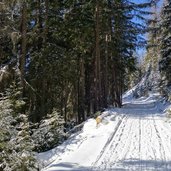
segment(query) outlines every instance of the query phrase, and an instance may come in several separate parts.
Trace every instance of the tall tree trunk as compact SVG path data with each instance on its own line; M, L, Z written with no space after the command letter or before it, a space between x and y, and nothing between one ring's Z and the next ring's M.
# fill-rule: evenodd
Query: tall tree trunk
M80 62L80 95L81 95L80 99L81 97L80 101L81 99L80 104L80 110L82 118L82 121L86 120L85 119L85 64L84 57L81 57Z
M46 93L48 90L47 89L45 75L43 78L42 76L41 89L41 104L40 108L41 106L41 111L40 115L43 116L46 114L45 109L45 103L46 105L45 100L47 97L46 98Z
M78 90L78 122L80 123L85 120L85 65L84 58L79 56L78 63L78 86L77 84Z
M42 29L43 25L42 22L43 24L42 17L42 11L41 0L37 0L36 3L37 1L36 5L37 3L36 16L36 23L39 29ZM40 33L40 30L39 31Z
M155 29L154 32L152 34L152 42L153 40L152 45L153 43L152 52L152 69L155 71L158 69L157 66L159 62L158 55L159 57L158 53L159 55L159 46L157 46L157 32ZM158 4L154 3L153 10L153 18L154 22L152 22L152 27L155 28L156 28L158 23L157 22L157 17L158 19L157 14L157 5Z
M105 42L106 42L105 51L105 61L104 76L104 107L107 107L108 103L108 95L109 91L108 82L108 44L110 40L110 36L107 32Z
M25 60L26 55L27 51L26 53L27 39L26 35L27 31L27 10L26 3L23 2L22 6L22 10L21 25L21 38L22 36L21 45L21 51L19 67L21 76L21 85L23 89L23 95L24 97L25 85L25 80L24 82L25 74L25 62L26 58Z
M49 0L45 0L45 19L44 32L43 42L45 43L46 41L47 36L48 32L48 20L49 6Z
M101 105L101 76L100 69L101 71L100 66L100 33L99 18L99 1L97 0L96 3L96 7L95 11L96 17L96 30L95 28L96 34L96 46L95 50L96 48L95 61L95 109L96 111L100 109Z

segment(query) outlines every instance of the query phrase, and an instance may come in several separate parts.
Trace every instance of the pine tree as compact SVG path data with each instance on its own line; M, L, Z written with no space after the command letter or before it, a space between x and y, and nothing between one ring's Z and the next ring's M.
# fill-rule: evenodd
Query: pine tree
M171 85L171 77L170 73L171 69L171 45L170 47L171 41L171 37L170 35L171 31L170 27L171 28L170 24L171 22L171 2L168 0L166 0L163 7L161 17L161 36L160 41L161 39L160 49L161 59L159 63L160 69L161 75L162 73L162 78L164 82L164 85L169 86Z
M152 69L155 73L157 71L159 67L158 68L159 56L159 13L158 8L157 1L155 2L151 8L152 14L151 19L149 21L148 35L147 52L145 59L145 62L149 64L149 62L152 67Z
M144 11L151 3L146 3L136 4L129 1L120 0L84 1L66 0L68 1L57 1L38 0L36 1L25 1L25 3L19 2L9 5L12 17L11 23L15 23L15 29L20 38L13 43L12 40L2 48L6 47L9 43L14 48L10 53L18 60L16 57L19 57L19 66L21 86L23 89L23 96L27 103L27 109L30 119L35 122L39 121L48 113L52 113L54 107L59 111L66 121L76 117L77 122L82 122L88 116L95 112L111 105L121 107L122 105L122 95L124 88L124 83L127 78L127 71L135 70L135 56L133 55L139 43L137 38L144 29L143 24L134 23L132 18L137 17L145 21L143 16L149 14L148 11ZM6 10L2 12L6 15Z
M26 50L27 42L27 36L26 38L27 30L27 4L24 0L21 5L22 6L21 9L21 27L20 25L21 29L20 28L21 36L21 52L19 60L20 78L21 76L21 85L23 89L23 96L24 98L25 84L25 70L26 60L27 48Z

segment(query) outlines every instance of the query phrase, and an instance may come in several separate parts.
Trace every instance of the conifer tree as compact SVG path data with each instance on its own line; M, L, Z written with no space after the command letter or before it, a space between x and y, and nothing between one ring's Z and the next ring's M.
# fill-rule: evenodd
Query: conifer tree
M23 96L28 104L26 109L29 113L30 119L36 122L40 120L45 116L56 108L60 114L64 116L65 121L76 118L77 122L82 122L87 116L110 105L122 107L122 95L124 87L124 83L127 76L126 72L135 68L135 56L133 55L137 47L140 43L138 37L144 30L143 24L137 23L133 21L134 17L138 18L145 21L144 15L148 15L149 11L145 11L146 7L150 6L151 2L138 4L132 2L127 0L78 1L73 0L61 1L35 0L37 1L25 1L25 3L19 2L10 5L12 17L11 23L16 22L15 30L19 33L20 37L15 44L14 49L11 54L19 57L19 67L21 75L21 81L23 89ZM12 40L6 44L13 46ZM4 10L2 14L7 14Z
M161 59L159 63L160 69L162 76L163 82L164 80L164 85L169 86L171 85L171 77L170 73L171 69L171 36L170 37L171 29L171 2L168 0L166 0L162 9L161 20L161 36L160 41L161 39L160 49Z
M158 70L159 54L159 23L160 25L159 20L159 13L158 9L157 0L156 3L153 4L151 8L152 13L151 18L149 21L148 36L147 49L147 53L145 59L145 63L150 63L151 67L152 65L152 70L156 72Z

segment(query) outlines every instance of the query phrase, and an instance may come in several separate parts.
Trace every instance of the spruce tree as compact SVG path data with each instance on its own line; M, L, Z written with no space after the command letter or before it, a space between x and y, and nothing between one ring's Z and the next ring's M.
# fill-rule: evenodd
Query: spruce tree
M25 111L28 111L30 119L35 122L40 121L43 117L52 112L55 107L62 116L64 116L65 122L72 118L76 118L77 122L82 122L88 116L110 105L122 107L122 95L124 88L124 83L127 78L127 71L135 70L135 56L133 55L136 49L141 43L138 37L146 28L142 24L134 22L134 18L137 17L143 21L145 21L144 15L148 15L149 11L145 11L146 7L150 6L151 2L138 4L132 2L128 0L124 0L80 1L71 0L61 1L38 1L27 1L9 5L11 10L12 20L8 23L15 23L15 30L20 36L14 47L11 39L0 49L7 48L8 43L11 47L11 56L8 52L3 58L8 58L13 55L18 60L21 85L23 88L23 96L27 104ZM7 14L6 9L2 14Z
M161 59L159 63L160 69L162 75L162 79L165 86L170 86L171 84L171 74L170 76L171 70L171 36L170 37L171 29L171 2L168 0L166 0L162 9L161 20L161 36L160 41L161 41L160 45L160 49Z

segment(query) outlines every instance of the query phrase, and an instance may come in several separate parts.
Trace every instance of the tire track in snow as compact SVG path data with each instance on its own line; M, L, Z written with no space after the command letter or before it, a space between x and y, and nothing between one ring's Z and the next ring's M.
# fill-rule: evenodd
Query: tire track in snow
M158 138L158 143L159 141L161 155L163 160L165 160L165 151L164 150L162 141L161 136L157 128L156 122L154 118L153 117L154 126L156 133L156 134Z
M129 118L127 123L127 127L125 129L121 144L124 146L122 147L127 149L122 149L117 148L116 150L114 149L113 149L114 151L112 157L113 158L115 158L115 154L114 152L118 150L119 157L116 157L115 162L113 162L114 166L113 165L112 169L117 168L123 167L123 163L121 162L126 161L130 159L131 158L136 158L139 153L139 127L139 122L137 118ZM129 170L131 166L127 165L125 167L124 165L124 169ZM127 130L127 129L129 129L128 133Z
M167 171L171 170L171 163L169 164L168 165L168 161L171 160L171 157L169 157L170 155L169 156L166 154L168 154L167 151L170 151L170 153L171 154L171 149L170 149L171 147L168 146L169 143L165 143L169 140L168 139L163 137L168 134L169 131L163 132L161 130L161 126L160 124L160 129L158 125L159 124L157 124L155 119L153 117L154 125L158 139L160 144L161 156L163 156L162 159L164 167L165 165L165 170ZM168 168L169 166L169 170Z
M156 161L156 165L153 166L152 170L159 170L157 169L163 166L161 165L165 166L165 170L168 170L166 165L160 164L159 162L159 166L157 163L161 158L164 164L166 160L166 158L165 149L163 145L161 134L157 127L157 125L155 119L156 119L152 113L150 117L140 116L137 120L137 117L131 125L130 122L129 122L132 118L128 115L127 121L123 123L126 125L121 125L122 121L117 129L115 129L115 136L110 137L115 139L114 140L110 140L110 146L109 146L103 150L103 152L93 166L98 166L98 170L117 170L117 168L121 166L123 169L132 170L136 169L144 171L145 170L150 170L148 160L151 161ZM121 163L119 162L126 161L128 160L126 159L131 159L132 157L132 162L134 162L134 159L138 159L138 166L125 165L125 166ZM139 157L137 158L135 153L138 153ZM125 136L126 132L128 135L126 139ZM127 140L123 144L123 139ZM130 147L128 149L128 145L129 143ZM158 154L158 161L156 154ZM129 130L130 131L126 131L124 130ZM101 159L101 163L99 162ZM127 148L127 149L126 151L125 148ZM127 138L130 137L132 138ZM155 142L155 147L154 145Z
M161 130L158 132L162 132L160 134L162 135L162 139L165 139L162 141L168 141L167 146L168 151L169 149L170 155L171 153L171 131L170 133L171 128L170 126L170 131L166 126L166 124L169 124L167 123L160 123L160 129L157 125L158 129L159 130ZM171 159L171 155L169 157L169 159ZM169 132L170 134L168 134Z
M165 121L159 120L158 121L159 123L157 124L156 123L159 133L160 133L163 144L164 149L165 151L165 153L166 157L165 155L166 160L167 170L169 171L171 170L171 133L168 128L169 127L165 127L170 125L169 124L164 122ZM158 124L159 124L161 126L159 127ZM168 134L169 132L170 134Z
M149 123L150 126L150 130L149 128L150 132L149 137L150 140L148 146L149 147L151 148L154 158L152 157L150 158L156 161L157 157L156 158L155 150L153 144L153 138L152 140L153 134L154 125L153 127L153 121L150 117L150 122L149 120L150 124ZM152 125L151 123L152 121Z
M111 143L110 148L107 149L105 153L100 159L100 160L102 160L97 163L96 164L96 170L105 170L117 168L121 161L125 160L126 157L130 149L131 150L136 150L134 147L135 144L134 143L138 141L132 141L135 140L136 134L134 131L138 129L135 129L136 125L132 119L127 119L123 126L120 126L119 130L117 132L116 136L113 137L113 141ZM131 144L132 148L130 146ZM136 154L137 150L135 153Z
M128 152L129 146L128 148L128 143L130 147L130 145L132 141L132 139L134 135L134 134L131 133L133 126L133 122L132 120L130 124L128 124L129 121L130 123L130 120L127 120L127 124L127 125L124 126L124 127L121 132L121 134L119 134L119 139L113 140L110 150L112 151L111 156L108 158L111 158L115 160L116 161L123 160L126 156ZM123 141L120 139L123 138L127 141L124 142L123 144ZM125 130L127 130L129 131L125 134L124 135ZM126 126L128 126L129 125L128 129L126 129ZM126 138L122 136L125 136L126 134ZM126 149L124 148L127 147ZM131 135L131 139L130 137Z
M109 150L112 143L112 139L113 141L116 134L116 132L117 134L119 129L120 129L124 130L122 129L124 128L126 124L124 124L122 123L125 123L126 122L128 117L124 115L122 117L118 122L114 131L111 136L110 136L108 140L104 146L96 160L92 165L94 168L97 164L98 165L99 162L102 157L104 156L105 152L107 152L109 147ZM123 124L123 127L121 125Z
M139 116L139 160L141 161L141 118ZM142 163L140 161L140 165L142 165Z
M142 136L140 144L141 148L141 152L140 165L140 170L144 171L145 170L149 170L149 162L147 161L156 161L156 158L155 149L152 147L155 146L153 141L154 139L153 140L153 135L155 135L155 129L154 131L153 121L152 117L146 117L148 118L144 118L142 119L141 128L141 133L142 131L141 138ZM154 166L153 166L153 167L157 168ZM153 170L152 168L151 170Z
M119 158L121 160L125 160L128 153L130 152L129 157L132 158L136 157L138 160L136 152L137 153L139 154L139 170L141 167L141 171L143 166L141 162L142 138L141 139L142 133L142 129L146 129L146 125L141 124L142 116L133 120L137 122L136 123L128 124L128 121L132 119L128 114L128 120L122 128L119 126L115 131L116 136L112 136L112 138L116 138L112 141L113 140L110 140L111 144L109 148L107 149L102 150L102 153L93 166L98 166L100 163L99 170L104 170L110 168L111 168L111 166L115 165L119 162ZM128 135L132 137L130 138L127 137L125 142L124 143L122 139L121 141L121 137L123 136L124 132L128 134ZM125 152L121 149L124 149L127 143L128 146L128 142L131 147L128 147L126 152ZM131 131L129 133L125 131L125 127L127 126ZM137 141L139 143L136 145ZM130 128L129 124L130 125L132 126ZM149 139L149 136L146 138ZM98 162L101 160L101 163ZM153 156L149 157L152 158L152 157ZM127 141L130 140L129 142ZM134 124L134 128L133 126ZM133 127L133 131L132 129ZM111 160L112 158L112 162Z
M129 151L130 150L128 150L130 145L132 142L134 136L136 136L132 134L133 124L133 120L131 124L130 125L132 126L129 127L129 131L128 131L126 139L127 141L121 145L124 145L122 146L123 148L122 147L123 151L122 152L120 155L121 156L121 154L122 154L123 157L120 157L121 158L124 160L126 157ZM131 139L130 137L131 134Z
M137 169L142 171L147 170L147 163L144 162L144 160L145 158L152 159L153 157L149 151L153 152L149 145L151 140L151 132L150 125L151 125L147 119L142 119L142 117L139 117L134 120L134 124L133 131L130 133L135 135L132 138L132 142L134 142L130 144L129 153L129 154L125 160L126 162L127 160L131 163L134 163L135 161L136 165L134 166L131 165L125 166L122 167L126 167L127 170L131 170L133 169L137 170Z

